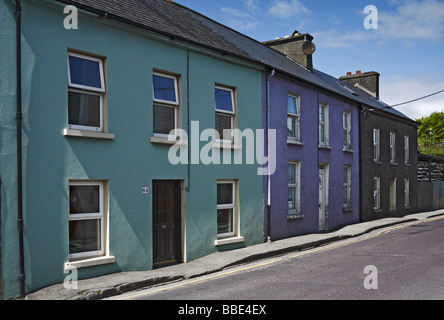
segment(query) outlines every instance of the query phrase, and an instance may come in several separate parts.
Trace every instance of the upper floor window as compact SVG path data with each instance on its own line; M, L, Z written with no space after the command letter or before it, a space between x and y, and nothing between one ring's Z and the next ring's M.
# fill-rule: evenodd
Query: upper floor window
M68 52L68 125L70 129L84 130L101 132L104 128L104 109L103 105L104 96L106 91L105 86L105 82L103 60L99 58L76 53Z
M395 163L396 161L396 135L394 132L390 132L390 163Z
M380 130L378 129L373 129L373 158L375 162L380 161Z
M236 109L234 95L234 90L230 88L219 86L215 86L215 129L219 135L219 139L215 139L220 142L232 143L233 141L234 118L236 113Z
M155 136L166 137L174 130L178 128L178 115L179 101L177 77L172 75L154 72L153 77L153 132ZM173 135L178 135L175 131Z
M319 145L322 146L328 146L329 144L329 130L328 126L329 122L328 111L328 105L320 104L319 107Z
M351 113L349 112L343 112L343 150L352 150L351 131Z
M294 141L301 141L300 124L300 97L292 95L288 95L287 100L287 140Z
M409 164L410 160L409 155L410 150L409 149L409 136L405 135L404 138L404 160L405 164Z

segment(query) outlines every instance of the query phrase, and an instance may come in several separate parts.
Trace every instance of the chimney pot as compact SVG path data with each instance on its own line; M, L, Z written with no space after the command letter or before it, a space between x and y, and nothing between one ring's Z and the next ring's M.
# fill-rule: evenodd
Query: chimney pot
M295 61L299 63L307 69L312 71L313 69L312 54L306 54L303 50L303 43L306 41L312 41L313 37L306 33L301 35L296 29L291 36L287 35L283 38L277 38L274 40L263 42L263 44L271 48L284 54Z
M349 84L357 87L366 92L375 98L379 100L379 80L380 74L374 71L362 73L361 70L357 70L355 75L352 75L351 72L347 72L347 75L339 78L341 80Z

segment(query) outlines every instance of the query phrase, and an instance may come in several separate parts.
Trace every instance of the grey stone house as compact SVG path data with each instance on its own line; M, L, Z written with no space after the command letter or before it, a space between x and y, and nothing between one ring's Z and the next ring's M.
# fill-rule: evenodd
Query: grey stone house
M361 220L366 221L389 217L402 216L417 212L418 200L418 187L417 170L418 162L417 139L417 128L419 124L401 113L385 104L379 100L379 75L376 71L363 73L359 71L355 74L349 73L339 79L354 86L367 93L372 99L367 103L361 103L362 111L360 117L360 129L361 203Z

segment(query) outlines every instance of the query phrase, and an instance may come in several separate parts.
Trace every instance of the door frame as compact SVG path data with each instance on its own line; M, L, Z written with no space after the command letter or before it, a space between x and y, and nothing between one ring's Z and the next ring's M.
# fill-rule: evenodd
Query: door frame
M157 179L152 181L152 215L151 219L152 223L152 244L151 246L153 254L152 259L153 268L158 268L174 264L178 264L184 262L184 209L183 180L165 180ZM155 261L154 256L154 227L155 229L154 220L154 191L156 183L174 183L175 196L174 194L175 199L174 228L175 237L174 246L174 259L166 261Z
M328 209L329 187L329 165L324 163L320 163L318 167L319 175L319 209L318 213L319 221L319 231L323 231L328 230ZM322 189L323 191L321 194L321 183L323 187ZM321 221L323 217L323 222ZM322 204L321 202L322 199Z

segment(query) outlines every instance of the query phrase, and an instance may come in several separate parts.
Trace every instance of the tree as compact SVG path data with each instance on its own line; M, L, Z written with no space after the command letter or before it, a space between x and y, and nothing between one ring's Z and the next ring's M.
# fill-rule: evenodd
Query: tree
M444 145L441 144L444 143L444 112L434 112L426 117L415 120L420 123L418 130L418 137L419 151L426 154L442 156L444 155Z
M421 124L418 130L418 144L427 146L439 143L444 142L444 112L434 112L427 117L416 120Z

